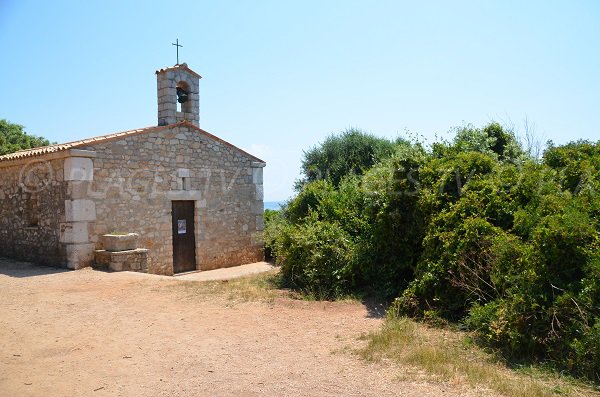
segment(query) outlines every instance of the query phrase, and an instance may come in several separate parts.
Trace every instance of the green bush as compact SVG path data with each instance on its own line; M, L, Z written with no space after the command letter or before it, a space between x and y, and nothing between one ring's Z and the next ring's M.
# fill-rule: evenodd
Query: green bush
M328 180L336 187L344 177L350 175L361 175L379 161L391 155L394 149L394 143L384 138L380 138L357 129L349 129L338 135L331 135L321 144L304 152L304 158L302 162L302 171L305 178L299 182L298 187L306 183L321 180Z
M503 127L498 122L492 122L480 129L469 124L468 125L454 129L455 137L451 143L445 142L439 142L433 145L433 154L437 157L451 157L457 153L477 152L487 155L504 162L508 162L518 164L527 160L527 155L513 132Z
M600 380L600 319L596 318L595 324L587 330L581 338L574 338L569 346L573 352L573 357L568 357L567 367L573 372L580 376L584 376L597 382Z
M469 126L458 129L454 141L435 143L428 152L420 145L401 142L383 156L372 156L379 149L358 150L358 146L371 141L360 138L356 153L346 155L355 141L350 137L343 143L351 146L336 151L336 178L309 178L278 216L269 217L265 232L266 244L282 266L282 273L287 284L317 297L331 298L348 293L367 293L385 298L397 297L390 308L390 313L460 323L474 331L479 342L495 349L511 360L539 360L600 383L600 196L600 144L582 141L560 146L550 145L541 162L528 158L512 133L494 122L480 129ZM321 164L310 156L328 151L341 143L334 140L308 154L306 164Z
M332 299L347 293L350 289L352 275L350 266L353 249L353 242L338 224L312 218L309 222L298 225L289 225L281 231L277 244L277 262L281 267L282 280L288 286L302 291L319 299Z
M295 198L286 203L284 210L285 217L293 224L297 224L302 222L307 217L311 211L318 211L327 200L331 196L335 194L335 189L329 180L316 180L303 186Z
M281 235L281 231L285 225L285 221L280 210L275 210L265 209L264 214L264 234L263 232L265 260L276 260L277 255L276 244L277 236Z
M543 163L556 170L560 171L563 188L573 193L577 193L595 181L598 182L600 171L600 142L594 143L587 141L577 141L556 148L552 143L543 155Z

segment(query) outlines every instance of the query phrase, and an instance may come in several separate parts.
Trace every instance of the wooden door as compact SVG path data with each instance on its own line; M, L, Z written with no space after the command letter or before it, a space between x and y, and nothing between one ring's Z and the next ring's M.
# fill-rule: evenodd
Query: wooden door
M194 209L194 201L172 201L172 224L173 246L173 265L174 273L196 270L195 251Z

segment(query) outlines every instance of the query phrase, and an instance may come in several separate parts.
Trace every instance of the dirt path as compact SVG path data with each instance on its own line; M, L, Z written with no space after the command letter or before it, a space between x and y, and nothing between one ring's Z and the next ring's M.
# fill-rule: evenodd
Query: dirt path
M359 347L358 335L380 327L381 319L371 315L363 305L352 303L306 302L281 296L268 301L237 302L220 289L213 293L196 293L211 284L162 278L132 273L107 273L89 270L65 272L0 260L0 396L352 396L430 396L481 395L476 391L441 383L399 380L402 369L389 365L368 363L348 352L348 347Z

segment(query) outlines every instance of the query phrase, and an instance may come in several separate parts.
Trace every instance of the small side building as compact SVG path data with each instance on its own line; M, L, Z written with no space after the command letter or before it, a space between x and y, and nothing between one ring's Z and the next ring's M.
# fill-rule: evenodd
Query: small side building
M0 256L75 269L92 265L95 250L103 249L101 235L113 232L133 232L139 234L139 246L148 249L147 272L166 275L193 270L205 270L242 264L263 260L263 173L264 161L199 128L199 75L184 64L157 71L158 105L158 125L61 144L20 151L0 157Z

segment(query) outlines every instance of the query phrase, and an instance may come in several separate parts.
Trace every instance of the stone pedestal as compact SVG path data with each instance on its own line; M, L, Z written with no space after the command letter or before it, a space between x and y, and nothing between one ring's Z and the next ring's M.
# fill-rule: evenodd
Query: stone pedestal
M114 271L126 271L147 272L148 268L147 265L148 249L137 248L132 250L127 250L115 252L104 250L95 250L95 263L97 267L103 268Z
M137 248L139 236L137 233L123 233L121 234L106 234L101 237L100 242L103 249L94 251L94 261L96 267L116 271L127 271L148 272L148 249Z

